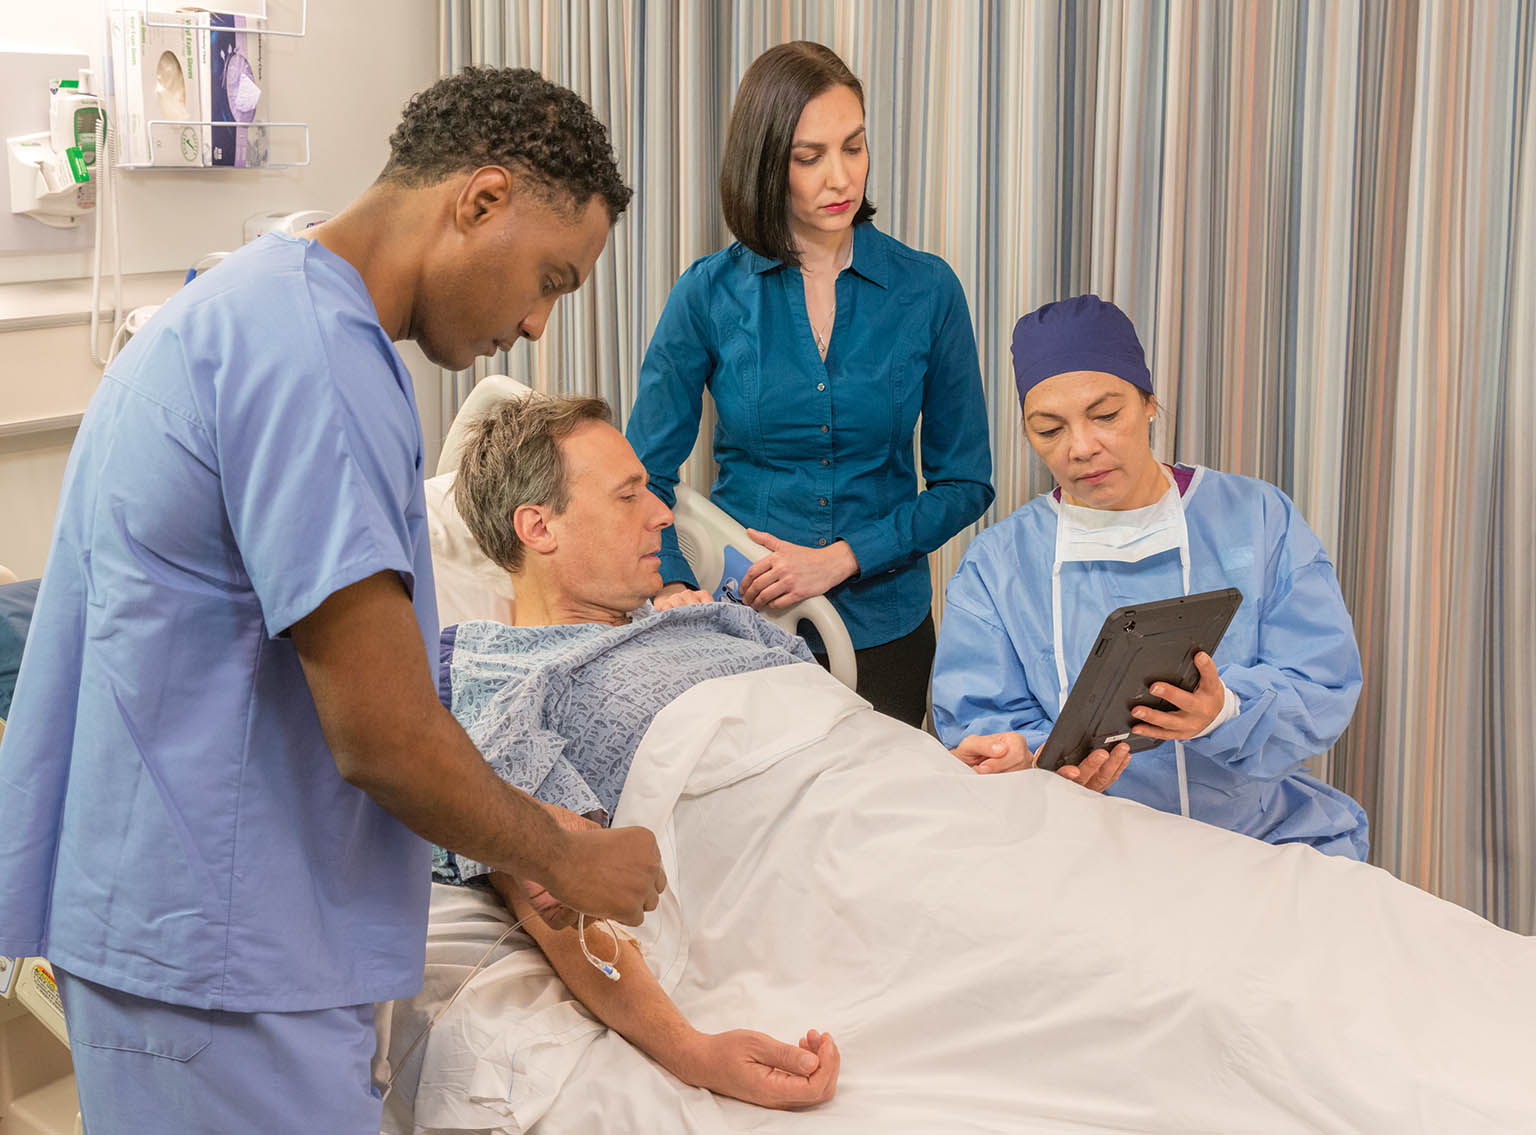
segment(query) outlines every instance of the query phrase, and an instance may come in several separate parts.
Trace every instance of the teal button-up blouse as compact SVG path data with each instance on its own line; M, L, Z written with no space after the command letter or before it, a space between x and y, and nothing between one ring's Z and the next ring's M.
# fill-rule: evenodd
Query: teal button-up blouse
M742 523L798 544L821 548L842 538L858 557L859 574L828 592L858 649L894 640L914 630L931 608L931 589L925 557L978 517L993 498L988 424L974 334L962 285L942 258L911 249L864 222L855 229L852 261L836 280L836 319L825 361L819 356L807 315L801 273L736 243L691 265L672 290L646 354L626 434L649 472L651 489L671 506L680 466L693 448L699 427L702 391L709 388L718 411L712 451L719 468L710 499ZM670 528L663 533L662 578L697 585ZM923 484L919 492L912 441L919 421Z

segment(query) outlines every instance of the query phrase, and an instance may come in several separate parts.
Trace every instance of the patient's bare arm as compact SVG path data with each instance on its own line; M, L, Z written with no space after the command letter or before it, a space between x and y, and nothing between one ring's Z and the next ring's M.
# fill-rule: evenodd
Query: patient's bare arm
M622 977L616 982L599 973L583 956L575 929L555 930L533 918L525 925L567 987L597 1017L684 1082L765 1107L784 1109L820 1104L834 1095L840 1056L831 1036L811 1030L795 1047L749 1029L707 1035L693 1028L659 985L632 941L621 941L616 966ZM532 910L520 883L512 875L497 872L489 880L518 919ZM602 928L587 925L587 945L595 955L606 960L614 956L613 940Z

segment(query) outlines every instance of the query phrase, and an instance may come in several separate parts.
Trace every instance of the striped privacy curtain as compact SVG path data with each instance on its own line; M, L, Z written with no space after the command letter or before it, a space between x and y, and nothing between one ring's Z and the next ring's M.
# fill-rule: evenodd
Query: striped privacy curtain
M714 184L732 94L745 66L766 47L795 37L824 41L865 81L878 223L904 242L945 256L967 288L991 407L998 499L984 526L1049 486L1021 438L1007 347L1013 320L1039 303L1091 289L1121 304L1140 328L1164 408L1156 438L1159 455L1268 479L1291 493L1334 557L1365 656L1366 688L1353 726L1317 771L1361 800L1372 819L1374 862L1509 927L1536 933L1536 182L1536 5L1530 1L1084 0L609 1L442 0L442 70L473 62L534 67L583 93L608 124L636 198L589 285L563 304L546 340L490 362L544 389L599 393L627 412L644 348L672 283L688 262L727 243ZM932 557L939 593L972 532ZM708 485L708 454L696 450L689 479ZM475 375L446 384L449 414Z

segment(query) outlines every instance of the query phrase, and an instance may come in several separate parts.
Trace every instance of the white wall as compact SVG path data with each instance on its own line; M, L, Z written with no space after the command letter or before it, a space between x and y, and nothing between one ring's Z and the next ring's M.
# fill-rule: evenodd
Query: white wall
M422 0L310 0L304 38L270 37L266 73L267 118L309 122L312 164L287 170L126 171L119 177L124 272L139 273L186 269L206 252L237 247L245 218L257 212L314 208L338 211L372 181L387 158L389 136L408 97L437 78L437 6ZM0 440L0 560L24 576L40 572L71 434L59 432ZM105 40L101 0L3 0L0 50L84 53L98 60ZM78 328L41 343L38 331L0 332L0 421L15 420L7 410L29 401L24 391L47 375L97 370L90 362L87 332ZM91 268L88 251L44 254L0 254L0 285L87 276ZM413 373L432 467L441 430L437 371L409 343L401 351ZM271 0L268 10L272 27L296 27L299 14L298 0ZM253 0L232 0L232 8L250 10Z
M387 140L408 97L437 78L437 6L422 0L310 0L304 38L267 37L266 118L309 122L312 160L310 166L285 170L145 170L124 172L118 184L124 219L123 246L125 272L184 269L208 251L237 246L244 218L261 210L315 208L337 211L374 179L388 155ZM104 41L101 0L5 0L6 14L0 29L0 51L37 50L85 53L98 60ZM0 256L0 281L82 276L90 272L87 252L37 257ZM295 27L299 16L298 0L273 0L269 7L271 27Z

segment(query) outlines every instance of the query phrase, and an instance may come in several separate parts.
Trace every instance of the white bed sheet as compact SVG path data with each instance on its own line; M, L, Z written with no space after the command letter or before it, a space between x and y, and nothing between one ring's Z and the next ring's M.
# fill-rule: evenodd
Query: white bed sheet
M704 683L662 712L638 754L615 819L657 830L673 888L640 934L652 967L690 1020L707 1031L750 1026L791 1041L809 1027L832 1032L843 1054L837 1098L808 1113L771 1113L685 1086L591 1019L523 939L477 978L429 1038L417 1097L416 1130L948 1132L1536 1132L1536 940L1511 934L1366 865L1325 857L1304 847L1276 848L1124 801L1097 797L1045 772L976 777L926 735L879 715L816 667L798 666ZM427 989L396 1018L397 1050L505 923L492 900L436 887ZM394 1131L407 1131L408 1091L392 1099Z

